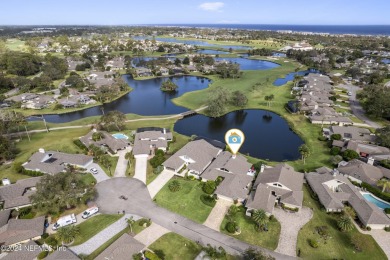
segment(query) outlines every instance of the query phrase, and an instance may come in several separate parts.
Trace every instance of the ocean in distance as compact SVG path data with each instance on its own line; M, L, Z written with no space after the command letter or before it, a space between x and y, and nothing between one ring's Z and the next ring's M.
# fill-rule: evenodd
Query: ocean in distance
M246 24L161 24L155 26L179 26L192 27L215 28L242 29L251 30L264 30L279 31L283 30L301 32L325 33L334 34L345 34L368 35L390 35L390 25L280 25Z

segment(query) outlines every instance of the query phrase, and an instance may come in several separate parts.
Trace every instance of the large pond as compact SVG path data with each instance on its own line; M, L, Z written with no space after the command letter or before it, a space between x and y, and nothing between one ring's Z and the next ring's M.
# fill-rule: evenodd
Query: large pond
M280 65L274 62L269 61L265 60L261 60L242 58L233 58L230 57L226 58L215 58L216 61L226 61L239 64L241 70L266 70L274 68L281 66ZM158 59L155 57L136 57L132 59L133 66L137 66L138 63L142 60L148 61L154 59ZM171 57L167 57L167 59L173 60L175 59Z
M57 115L45 115L45 118L48 122L61 123L67 122L91 116L102 115L102 107L104 108L105 113L116 110L126 113L133 113L141 115L155 115L178 114L189 110L186 108L177 106L170 100L184 94L184 93L203 89L208 87L210 80L206 78L193 76L185 76L169 77L173 82L179 86L176 92L170 93L161 91L160 87L163 81L167 80L167 78L158 78L143 80L135 80L131 77L125 74L124 78L133 89L130 93L110 103L106 104L101 107L93 107L80 111Z
M317 70L313 69L309 69L309 70L294 72L288 73L284 78L280 78L276 79L273 83L274 86L282 86L286 84L290 81L293 81L295 76L297 75L300 76L304 76L309 74L310 73L321 73Z
M210 138L224 142L224 136L227 131L232 128L238 128L244 132L246 139L239 152L258 158L274 161L295 160L300 156L298 149L300 145L304 143L300 137L290 129L286 121L281 117L274 113L261 110L242 110L229 113L219 118L212 118L202 115L194 115L180 120L175 124L174 129L177 132L188 136L195 135Z
M240 50L246 50L251 49L253 48L249 46L233 45L223 45L208 43L207 41L197 40L187 40L175 38L170 38L154 37L156 41L172 43L178 43L192 45L208 47L215 47L227 49ZM131 37L135 40L143 40L148 39L152 41L153 37L149 36L133 36L135 37Z

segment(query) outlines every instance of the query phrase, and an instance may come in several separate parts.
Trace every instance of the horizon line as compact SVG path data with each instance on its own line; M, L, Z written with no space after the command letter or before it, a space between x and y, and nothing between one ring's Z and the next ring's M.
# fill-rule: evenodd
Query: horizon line
M390 24L277 24L257 23L149 23L145 24L0 24L0 28L2 26L45 26L49 25L62 26L157 26L155 25L162 26L170 26L193 25L263 25L270 26L268 25L285 26L390 26Z

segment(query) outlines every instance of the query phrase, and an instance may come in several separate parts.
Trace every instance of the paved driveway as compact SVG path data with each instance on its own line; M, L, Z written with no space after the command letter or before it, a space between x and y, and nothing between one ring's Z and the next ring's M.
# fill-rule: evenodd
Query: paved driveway
M154 198L156 195L164 186L174 175L175 173L172 171L167 170L163 170L153 182L150 183L147 187L149 191L151 198Z
M155 223L152 223L149 227L145 229L135 236L133 237L137 240L143 244L147 247L153 243L162 236L170 232L170 231L163 227Z
M216 204L210 213L208 217L204 223L204 225L217 231L220 231L220 227L223 220L229 208L232 204L232 203L233 202L222 199L218 199Z
M132 150L131 147L126 148L128 149L118 151L117 155L119 156L118 160L114 174L114 177L125 177L126 175L126 171L128 164L128 160L125 159L125 157L126 153L131 151Z
M135 159L135 171L134 178L135 178L141 181L145 184L146 184L146 178L147 166L147 162L148 156L147 155L145 156L137 156Z
M96 185L98 195L96 201L102 213L114 214L124 209L126 212L149 218L155 223L167 229L194 241L199 241L200 244L205 245L210 244L217 247L222 246L229 254L237 254L241 253L250 247L262 249L218 232L203 225L192 221L180 215L174 213L158 206L152 201L145 184L138 180L133 178L112 178ZM278 259L295 259L292 257L274 252L263 248L262 250ZM126 196L127 200L120 199L120 196Z
M94 163L92 163L87 169L87 171L91 173L95 179L96 179L97 183L104 181L108 179L110 179L104 171L98 164ZM97 174L92 174L90 171L91 168L95 168L99 171L98 172Z
M280 234L278 246L275 251L284 254L292 256L296 256L296 252L298 233L301 228L312 218L313 213L310 208L303 207L297 212L292 213L279 208L275 208L273 212L274 215L278 220L281 224L281 234Z

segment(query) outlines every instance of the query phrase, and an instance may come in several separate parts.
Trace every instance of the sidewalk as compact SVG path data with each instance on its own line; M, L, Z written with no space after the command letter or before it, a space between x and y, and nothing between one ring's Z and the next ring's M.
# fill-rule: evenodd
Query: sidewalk
M169 230L155 223L152 223L149 227L145 229L135 236L133 237L137 240L143 244L147 247L153 243L162 236L170 232Z
M156 195L163 187L175 174L173 171L163 170L154 181L150 183L147 187L149 191L151 198L154 198Z
M84 243L80 245L68 248L78 255L81 254L85 255L89 255L99 248L101 246L106 242L124 229L128 226L127 221L127 219L133 216L133 219L136 220L140 219L140 217L135 215L127 214L126 215L97 234Z

